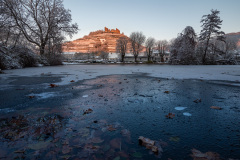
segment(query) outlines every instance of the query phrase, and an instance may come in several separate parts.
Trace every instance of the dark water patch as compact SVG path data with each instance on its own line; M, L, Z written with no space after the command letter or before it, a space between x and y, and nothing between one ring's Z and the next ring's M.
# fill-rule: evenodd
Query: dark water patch
M61 82L61 77L50 77L43 76L39 77L11 77L9 78L11 82L8 84L15 85L36 85L44 83L54 83Z

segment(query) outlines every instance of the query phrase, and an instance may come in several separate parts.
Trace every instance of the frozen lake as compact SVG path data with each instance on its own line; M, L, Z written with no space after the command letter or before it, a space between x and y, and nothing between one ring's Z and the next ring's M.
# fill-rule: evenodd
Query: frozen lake
M240 159L240 108L239 104L240 82L240 66L180 66L158 65L67 65L65 66L31 68L3 71L7 74L0 74L0 159L102 159L155 159L160 158L164 160L212 158L218 160L231 158ZM151 150L138 144L139 135L153 140L158 148L158 154L154 154Z

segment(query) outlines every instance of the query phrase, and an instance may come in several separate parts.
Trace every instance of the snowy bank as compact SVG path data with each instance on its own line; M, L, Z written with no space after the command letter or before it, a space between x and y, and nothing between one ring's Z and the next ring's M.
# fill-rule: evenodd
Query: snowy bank
M211 66L191 65L186 66L184 65L176 65L178 66L172 65L65 65L63 66L54 66L38 67L19 69L8 70L4 71L7 74L1 74L0 77L7 78L13 76L25 76L29 77L45 75L48 74L52 76L61 76L62 81L59 83L60 85L69 84L71 80L78 81L78 80L91 79L95 78L98 76L110 75L133 74L140 74L145 73L150 76L159 78L180 79L188 79L211 80L215 80L228 81L234 83L240 83L240 65L222 65L214 66L216 65Z

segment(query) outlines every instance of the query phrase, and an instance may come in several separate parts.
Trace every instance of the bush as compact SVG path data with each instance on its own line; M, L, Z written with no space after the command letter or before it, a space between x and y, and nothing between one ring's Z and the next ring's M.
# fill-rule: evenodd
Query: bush
M48 61L49 65L53 66L54 65L62 65L63 64L62 61L64 58L62 54L54 54L56 55L51 55L47 56Z
M38 62L39 64L40 57L33 52L29 49L24 47L18 46L14 48L9 48L0 46L0 69L16 69L26 67L30 67L37 66Z
M20 63L23 68L26 67L32 67L37 66L38 62L39 56L38 56L29 49L27 48L20 48L22 47L14 49L13 48L13 52L16 53L16 57L17 56L16 59L18 59L17 57L19 57L19 63Z

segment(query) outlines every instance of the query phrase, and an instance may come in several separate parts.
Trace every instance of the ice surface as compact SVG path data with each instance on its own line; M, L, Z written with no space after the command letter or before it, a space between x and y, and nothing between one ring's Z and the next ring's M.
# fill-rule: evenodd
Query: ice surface
M88 95L84 95L81 97L86 98L88 97Z
M234 83L238 83L239 85L240 79L240 65L217 65L213 66L207 65L206 66L202 65L143 65L145 64L137 65L128 64L122 65L117 64L111 65L98 65L85 64L81 65L71 65L55 66L39 67L35 67L20 69L8 70L4 70L5 74L0 75L3 78L7 78L13 76L40 76L44 73L45 74L51 72L52 75L57 76L62 76L62 81L56 84L61 85L69 84L71 80L75 80L75 81L87 79L92 79L98 76L110 75L121 74L134 74L147 73L151 76L161 78L187 79L215 80L219 80L230 81ZM66 75L62 74L66 72Z

